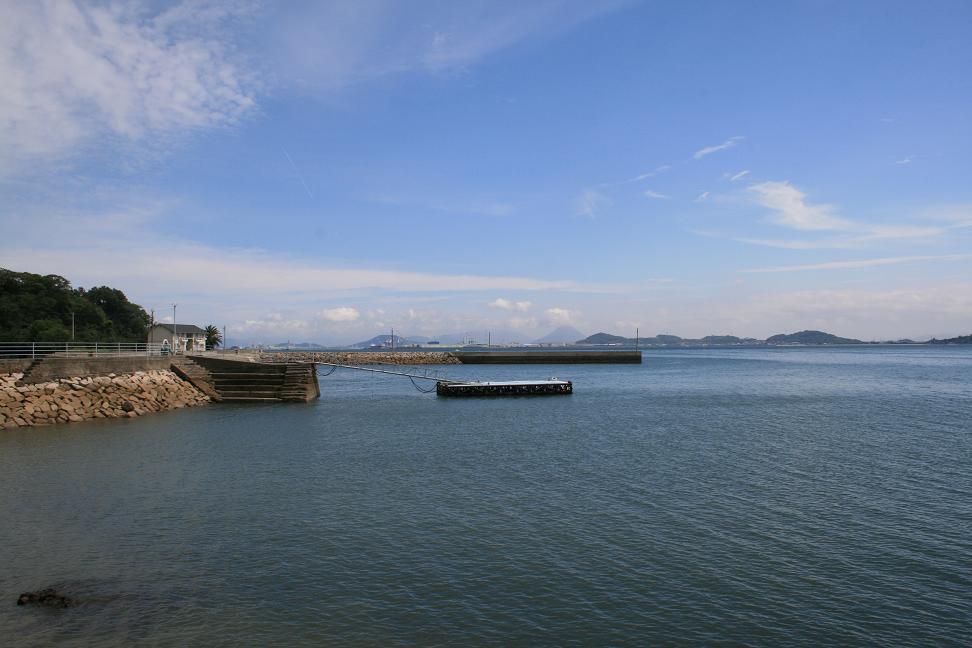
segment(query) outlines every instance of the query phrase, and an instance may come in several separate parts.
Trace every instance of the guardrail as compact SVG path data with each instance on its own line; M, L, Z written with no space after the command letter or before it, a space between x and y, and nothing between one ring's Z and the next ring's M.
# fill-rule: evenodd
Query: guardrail
M29 358L33 359L51 357L77 358L82 357L117 357L162 356L162 348L160 343L93 342L0 342L0 358Z

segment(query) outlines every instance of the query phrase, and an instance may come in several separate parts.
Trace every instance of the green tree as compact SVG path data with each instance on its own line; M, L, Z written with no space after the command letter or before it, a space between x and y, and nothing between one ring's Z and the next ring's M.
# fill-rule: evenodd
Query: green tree
M68 279L57 275L39 275L0 268L0 341L23 342L31 341L56 342L71 340L72 316L74 321L75 341L93 341L144 342L150 318L141 307L129 301L122 291L102 286L86 291L82 288L73 289Z
M222 341L222 336L218 328L214 325L211 324L205 327L206 339L206 349L213 349L221 345Z

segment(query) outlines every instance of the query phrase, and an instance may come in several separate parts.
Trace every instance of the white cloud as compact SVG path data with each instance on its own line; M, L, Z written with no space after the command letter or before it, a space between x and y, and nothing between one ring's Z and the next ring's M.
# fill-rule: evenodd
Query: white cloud
M586 189L576 201L575 210L575 215L591 218L595 218L603 209L611 204L611 200L601 193L592 189Z
M906 165L912 163L913 160L911 156L910 156L903 158L896 161L895 163L899 165Z
M319 314L321 318L331 322L352 322L356 321L360 318L360 314L358 310L352 307L338 307L334 308L321 310Z
M488 304L489 307L505 310L523 312L527 312L533 304L529 301L518 301L514 302L503 298L498 298Z
M748 186L747 190L754 195L757 203L773 211L772 221L777 224L801 230L846 230L852 228L852 223L834 215L835 207L825 204L811 205L806 202L806 194L787 182L770 181Z
M0 171L16 167L21 163L67 156L87 145L107 142L144 144L154 136L158 143L191 130L234 124L255 107L249 74L232 60L229 45L220 38L218 28L204 20L218 18L222 12L193 10L191 5L182 5L152 18L121 6L50 2L9 2L0 4L0 158Z
M697 160L713 153L735 147L739 142L745 139L743 136L734 136L722 143L717 145L705 147L697 151L693 154L693 158Z
M768 273L847 269L852 269L927 261L955 261L969 259L972 255L964 254L956 254L952 255L892 257L851 261L843 261L814 264L747 269L741 271L748 273Z
M826 239L791 241L743 237L733 239L744 243L792 249L813 249L862 247L877 241L930 239L943 236L951 230L968 226L972 221L964 222L960 219L952 219L952 224L945 226L896 224L892 225L865 223L836 216L836 206L825 204L808 204L806 194L787 182L769 181L746 187L757 203L773 211L769 221L779 225L809 232L837 231L839 235Z
M650 190L645 190L644 195L649 198L666 200L672 198L668 195L663 194Z
M552 324L562 325L570 323L574 320L577 314L576 312L563 308L555 307L544 310L547 318Z
M750 170L744 170L734 174L725 174L725 178L729 180L729 182L735 182L741 179L750 174Z

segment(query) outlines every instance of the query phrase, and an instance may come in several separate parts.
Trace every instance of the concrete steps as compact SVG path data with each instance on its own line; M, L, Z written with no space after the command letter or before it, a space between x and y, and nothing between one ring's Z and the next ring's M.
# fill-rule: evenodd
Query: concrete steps
M194 362L191 358L183 357L173 359L171 367L173 372L183 379L190 383L205 394L212 400L217 402L223 400L222 396L215 386L211 375L205 368Z
M185 364L205 372L207 380L222 401L234 401L272 402L276 401L305 402L319 396L314 365L303 363L259 363L194 356Z

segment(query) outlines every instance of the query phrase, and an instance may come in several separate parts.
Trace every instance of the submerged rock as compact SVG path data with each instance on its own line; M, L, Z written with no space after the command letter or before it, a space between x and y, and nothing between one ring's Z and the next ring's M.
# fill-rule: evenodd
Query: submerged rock
M71 607L77 604L76 600L58 593L55 589L44 589L34 592L26 592L21 594L16 602L18 606L33 604L57 608L64 608Z

